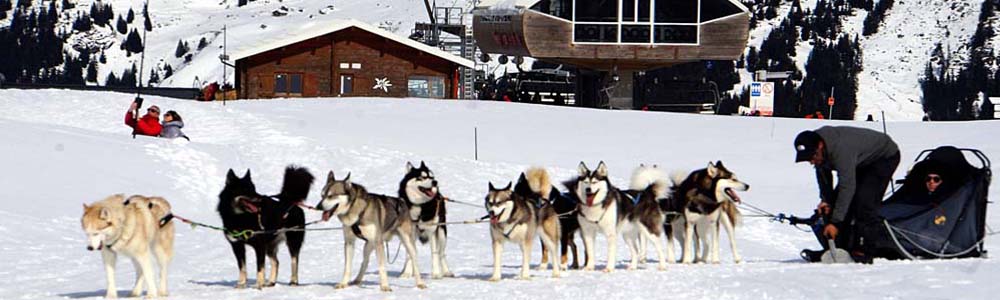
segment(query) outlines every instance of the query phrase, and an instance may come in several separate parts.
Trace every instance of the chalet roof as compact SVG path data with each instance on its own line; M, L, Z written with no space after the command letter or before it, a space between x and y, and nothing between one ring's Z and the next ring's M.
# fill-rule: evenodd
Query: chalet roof
M257 43L239 48L232 57L233 60L240 60L258 54L310 39L350 28L357 28L418 50L441 58L469 68L474 67L474 62L432 46L400 36L388 31L357 20L350 19L336 20L312 26L307 29L287 34L270 34L271 38L260 38Z

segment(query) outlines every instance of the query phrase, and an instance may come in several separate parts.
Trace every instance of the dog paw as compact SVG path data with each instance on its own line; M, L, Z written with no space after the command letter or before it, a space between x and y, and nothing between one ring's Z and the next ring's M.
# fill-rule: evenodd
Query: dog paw
M362 281L361 279L357 279L352 281L348 284L351 285L361 285Z
M349 285L346 283L337 283L339 284L335 285L335 289L344 289L348 287Z
M522 280L528 280L528 281L532 280L532 278L530 274L523 274L517 279Z
M449 278L454 278L457 276L454 273L450 272L445 272L443 275L444 277Z
M611 273L615 270L614 269L609 267L610 268L606 268L602 270L604 274L605 273Z
M435 274L432 274L431 277L433 279L442 279L443 277L443 275L439 273Z
M423 283L420 283L415 286L419 289L426 289L427 287L427 285Z
M489 281L494 282L499 282L501 280L501 276L497 275L493 275L489 280Z
M246 283L244 282L242 283L236 283L238 284L234 287L237 289L242 289L246 288Z
M585 267L581 270L586 271L593 271L596 269L593 267Z
M161 297L168 297L169 295L169 293L165 291L161 291L163 292L159 292L158 296Z
M276 282L269 282L265 284L264 287L274 287L276 284Z
M299 285L298 281L290 281L289 284L289 286L297 286Z
M667 269L667 267L665 265L661 265L657 267L657 270L660 271L666 271Z
M402 272L399 276L399 278L404 279L412 278L412 273L408 272Z
M108 299L117 299L117 292L115 291L110 291L106 293L105 298Z
M130 292L129 297L135 298L136 297L141 297L142 293L141 290L139 291L134 291Z
M387 285L381 285L380 288L382 292L390 292L393 290Z

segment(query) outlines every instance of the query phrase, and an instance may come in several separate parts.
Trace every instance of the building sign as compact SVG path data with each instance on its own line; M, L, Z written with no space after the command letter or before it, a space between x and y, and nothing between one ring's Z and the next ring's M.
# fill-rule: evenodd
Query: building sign
M389 92L389 88L393 86L388 78L384 78L376 78L376 84L371 89L376 90L380 89L387 93Z
M774 82L752 82L750 90L750 106L753 111L759 112L761 116L769 116L773 115L774 103Z

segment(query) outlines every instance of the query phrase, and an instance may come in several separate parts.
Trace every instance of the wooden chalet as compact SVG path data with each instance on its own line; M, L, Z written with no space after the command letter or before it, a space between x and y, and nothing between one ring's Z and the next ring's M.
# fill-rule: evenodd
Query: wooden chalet
M250 45L234 54L237 96L242 99L294 97L329 97L350 96L383 97L458 98L459 93L459 71L462 67L473 68L474 62L359 21L349 20L339 20L310 27L305 30Z

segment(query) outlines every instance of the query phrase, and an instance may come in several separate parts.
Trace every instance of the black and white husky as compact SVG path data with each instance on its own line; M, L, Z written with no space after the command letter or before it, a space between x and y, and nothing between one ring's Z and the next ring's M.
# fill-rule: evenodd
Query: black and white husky
M695 261L699 239L703 252L698 260L711 263L719 263L719 225L725 228L729 237L735 262L739 263L741 259L735 243L735 227L740 221L741 217L735 203L740 201L737 191L748 191L750 186L739 179L719 161L715 163L710 162L706 168L694 171L686 176L682 173L671 175L674 185L671 197L662 203L663 209L681 215L674 219L668 227L672 227L672 233L668 237L672 241L674 236L683 237L682 263L691 263Z
M664 219L663 213L658 207L656 200L665 196L666 189L661 182L648 185L641 193L635 193L640 197L636 199L613 186L608 179L607 166L602 161L593 172L581 161L576 180L567 183L577 198L579 204L577 217L581 228L586 254L589 258L583 270L594 270L594 242L598 229L606 236L609 243L608 250L608 260L604 272L610 272L614 270L616 262L617 236L621 233L630 250L631 260L628 268L632 270L638 268L640 261L641 244L640 235L652 240L660 235L660 226ZM667 261L663 254L663 244L659 241L656 245L659 256L659 269L664 269Z
M408 205L399 198L368 193L364 187L350 182L350 173L342 180L336 180L332 170L328 176L327 182L322 191L321 198L317 208L323 211L323 219L327 220L335 214L343 224L344 244L345 249L344 270L341 282L336 285L337 289L345 288L350 284L360 284L367 268L372 250L376 251L381 291L390 291L385 267L386 263L386 250L382 245L394 236L398 236L406 250L409 260L414 261L416 251L414 243L415 227L409 216ZM359 272L354 280L349 282L355 243L357 239L365 240L363 259ZM418 288L427 288L422 280L416 265L414 263L414 277Z
M407 162L405 175L399 184L398 197L406 202L410 208L409 214L410 220L416 224L417 234L420 242L425 244L429 242L431 250L431 264L432 268L431 277L437 279L444 277L454 277L446 261L446 253L447 229L445 225L446 219L446 200L439 192L438 183L432 171L422 161L419 167L414 167L411 162ZM408 259L401 277L408 277L412 275L414 261Z

